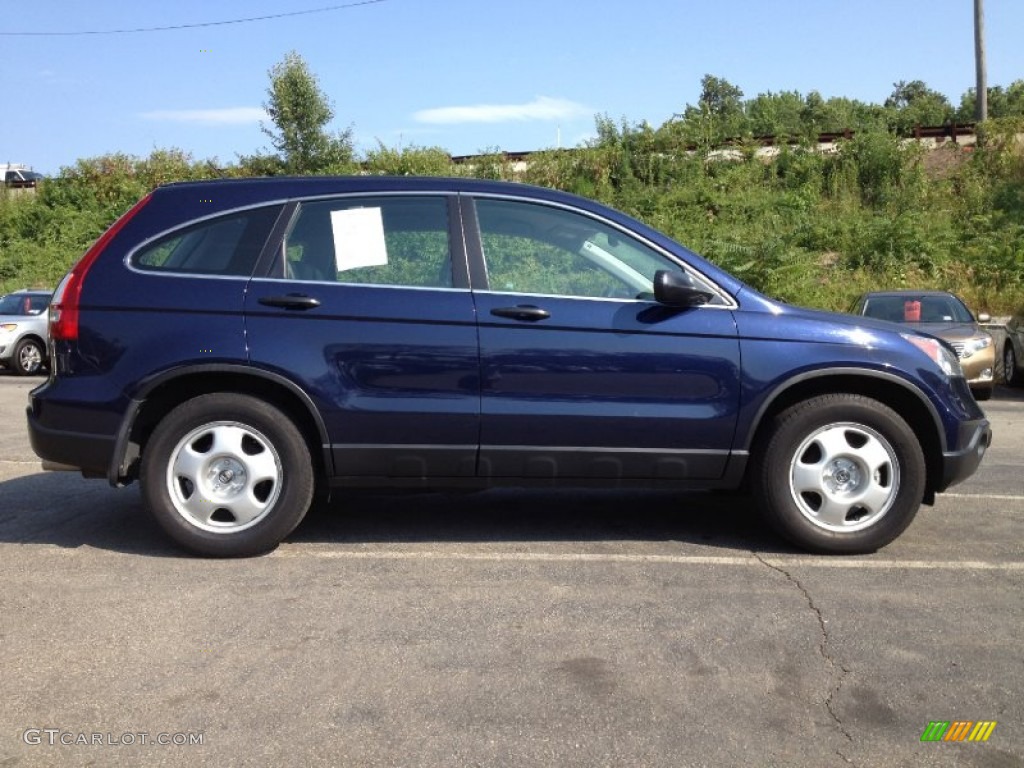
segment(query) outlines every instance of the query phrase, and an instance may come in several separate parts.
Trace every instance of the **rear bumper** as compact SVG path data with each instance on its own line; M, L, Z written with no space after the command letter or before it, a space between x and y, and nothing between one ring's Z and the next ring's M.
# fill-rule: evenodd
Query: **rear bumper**
M76 432L48 427L41 424L30 405L27 411L28 433L32 449L45 463L80 469L84 474L92 476L106 476L115 447L115 436Z
M965 422L961 427L959 444L965 446L960 450L943 453L943 469L941 483L936 490L940 492L968 478L975 472L991 442L992 434L988 420Z

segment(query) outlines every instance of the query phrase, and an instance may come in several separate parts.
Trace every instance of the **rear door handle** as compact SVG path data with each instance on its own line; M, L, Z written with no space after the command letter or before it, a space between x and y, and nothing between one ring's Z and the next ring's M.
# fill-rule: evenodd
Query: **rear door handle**
M317 299L306 295L296 294L290 294L281 296L268 296L259 298L258 301L262 305L294 310L305 310L312 309L319 306L321 302Z
M495 316L523 321L534 322L546 319L550 317L550 312L532 305L520 305L518 306L492 309L490 313Z

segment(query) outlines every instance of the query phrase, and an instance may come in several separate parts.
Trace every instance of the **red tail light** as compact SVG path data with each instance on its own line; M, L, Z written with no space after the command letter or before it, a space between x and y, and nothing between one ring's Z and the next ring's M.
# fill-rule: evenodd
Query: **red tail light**
M52 340L68 340L73 341L78 339L79 303L84 280L89 269L109 243L117 234L151 198L153 194L148 194L123 215L103 234L95 242L63 278L52 296L49 311L49 331Z

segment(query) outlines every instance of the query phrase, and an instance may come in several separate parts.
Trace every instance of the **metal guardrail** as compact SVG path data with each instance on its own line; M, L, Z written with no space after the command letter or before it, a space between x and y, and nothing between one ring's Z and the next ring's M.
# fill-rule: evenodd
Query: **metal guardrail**
M955 144L959 144L963 138L966 144L973 144L976 136L975 123L951 124L936 126L916 126L908 133L901 135L899 138L943 143L948 140ZM754 144L764 147L769 147L786 145L793 146L797 145L803 140L796 136L763 135L744 138L738 137L723 140L715 149L722 150ZM817 139L819 146L834 145L837 141L853 139L857 132L851 129L839 132L823 132L818 134ZM551 150L533 150L531 151L503 151L492 154L500 154L507 162L524 162L532 155ZM470 163L489 155L473 154L450 156L452 162L456 164ZM561 152L574 153L578 148L558 148ZM687 151L695 151L698 147L694 145L687 147Z

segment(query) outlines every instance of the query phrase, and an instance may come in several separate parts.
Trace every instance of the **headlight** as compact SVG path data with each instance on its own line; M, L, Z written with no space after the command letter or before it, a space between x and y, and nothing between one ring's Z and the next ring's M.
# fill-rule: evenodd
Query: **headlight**
M963 377L963 372L959 360L955 354L943 344L935 339L909 334L901 334L904 338L922 351L950 377Z
M982 350L992 345L992 339L989 335L968 340L964 345L966 356Z
M12 332L18 328L17 323L6 323L4 324L0 324L0 330L7 332Z

